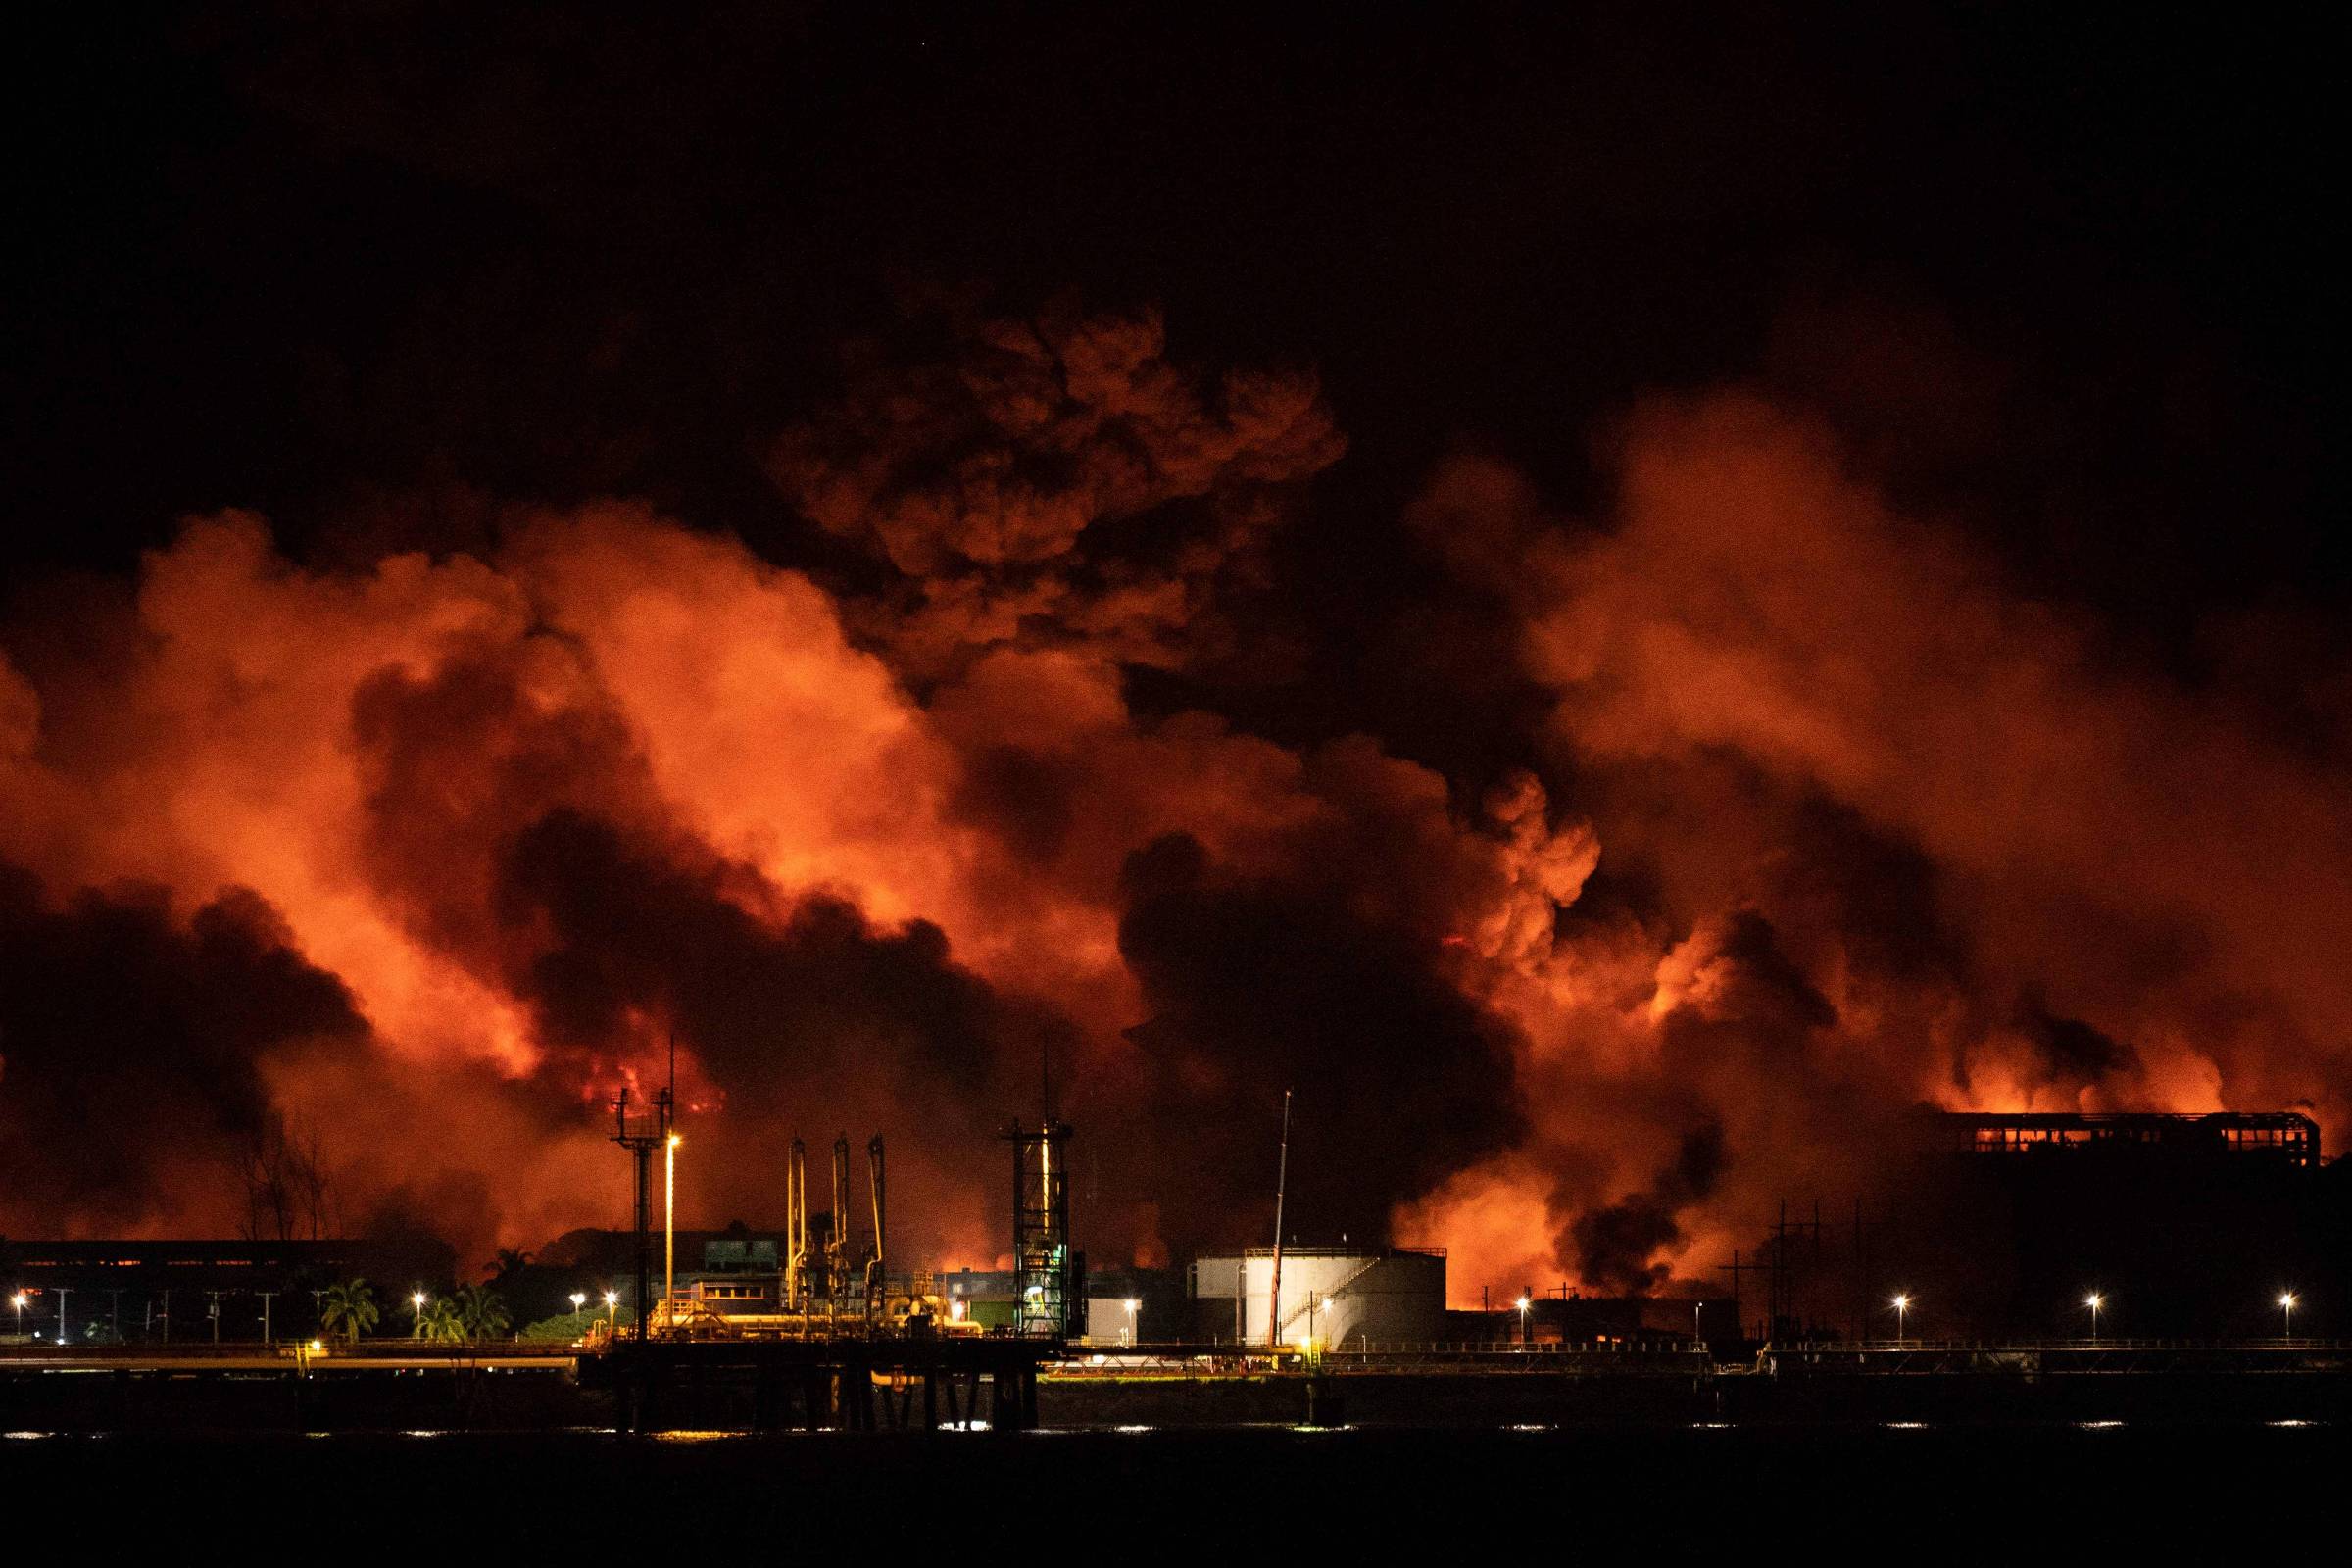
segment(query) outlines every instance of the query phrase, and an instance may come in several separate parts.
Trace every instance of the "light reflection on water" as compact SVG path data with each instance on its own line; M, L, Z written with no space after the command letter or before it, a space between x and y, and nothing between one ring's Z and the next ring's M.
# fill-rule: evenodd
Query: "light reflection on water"
M0 1443L21 1444L55 1441L118 1441L228 1442L277 1436L307 1440L383 1441L572 1439L637 1441L598 1426L561 1426L525 1430L368 1429L269 1433L101 1432L24 1429L0 1431ZM1042 1427L1029 1429L1022 1435L1041 1438L1132 1438L1165 1434L1178 1439L1277 1432L1312 1438L1357 1433L1398 1437L1467 1437L1483 1433L1606 1438L1612 1429L1535 1422L1506 1423L1492 1427L1368 1427L1360 1424L1321 1425L1276 1422L1196 1427L1136 1424L1097 1427ZM854 1440L858 1434L791 1429L759 1432L729 1429L679 1429L641 1434L641 1440L668 1444L701 1444L727 1441L819 1441L830 1436ZM2269 1429L2328 1430L2341 1423L2304 1418L2278 1418L2247 1423L2182 1424L2183 1433L2242 1431L2256 1424ZM1904 1432L1936 1430L1962 1434L1976 1429L1970 1424L1887 1419L1872 1424L1879 1430ZM1728 1421L1690 1421L1671 1430L1783 1432L1787 1429L1768 1422L1751 1427ZM2041 1428L2089 1432L2127 1429L2130 1424L2120 1419L2081 1419ZM936 1431L942 1434L990 1432L987 1420L942 1422ZM1856 1430L1855 1426L1830 1422L1816 1429L1824 1435ZM1670 1430L1635 1426L1629 1433Z

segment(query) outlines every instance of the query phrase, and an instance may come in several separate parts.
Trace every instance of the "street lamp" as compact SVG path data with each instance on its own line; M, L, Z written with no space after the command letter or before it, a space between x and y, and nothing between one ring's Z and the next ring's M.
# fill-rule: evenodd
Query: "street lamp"
M24 1293L20 1291L14 1294L12 1300L16 1316L16 1332L20 1339L23 1333L23 1314L28 1298Z
M1523 1295L1516 1299L1515 1306L1521 1318L1523 1348L1530 1343L1528 1314L1531 1306L1531 1301L1529 1296Z
M2086 1297L2084 1303L2090 1312L2090 1338L2095 1345L2098 1337L2098 1314L2103 1304L2103 1297L2095 1292Z
M575 1292L570 1295L569 1298L574 1308L573 1314L575 1318L581 1314L587 1298L585 1293Z
M1128 1318L1126 1342L1131 1348L1136 1342L1137 1315L1140 1307L1140 1299L1131 1298L1124 1300L1124 1304Z
M2291 1339L2291 1319L2293 1310L2299 1302L2298 1297L2292 1292L2285 1292L2278 1297L2278 1302L2283 1313L2283 1336Z
M682 1137L673 1131L667 1138L665 1152L664 1286L664 1304L665 1324L674 1320L674 1258L675 1178L676 1152L682 1143Z
M616 1337L616 1313L617 1292L608 1289L604 1294L604 1301L608 1308L609 1318L609 1338Z
M1892 1299L1891 1303L1897 1313L1898 1322L1897 1343L1898 1348L1902 1345L1904 1337L1904 1322L1908 1307L1911 1303L1911 1298L1906 1294L1898 1294Z
M413 1337L421 1339L421 1312L428 1298L426 1293L419 1290L412 1294L412 1300L414 1311Z

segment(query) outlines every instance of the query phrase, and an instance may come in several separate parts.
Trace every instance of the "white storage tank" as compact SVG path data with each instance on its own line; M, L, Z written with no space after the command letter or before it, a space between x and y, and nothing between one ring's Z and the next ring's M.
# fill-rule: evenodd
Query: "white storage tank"
M1446 1299L1446 1253L1435 1250L1290 1247L1282 1249L1280 1341L1295 1346L1309 1339L1329 1348L1434 1341L1442 1337ZM1195 1334L1216 1342L1262 1346L1268 1343L1273 1284L1273 1249L1261 1248L1195 1260L1190 1281Z

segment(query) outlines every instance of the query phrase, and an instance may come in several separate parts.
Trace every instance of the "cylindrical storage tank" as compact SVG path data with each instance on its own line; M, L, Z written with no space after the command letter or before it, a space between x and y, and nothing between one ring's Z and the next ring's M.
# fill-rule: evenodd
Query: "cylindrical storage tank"
M1443 1251L1391 1249L1286 1247L1282 1255L1280 1343L1296 1347L1309 1340L1328 1348L1432 1341L1442 1336L1446 1297L1446 1257ZM1242 1334L1247 1345L1268 1344L1274 1263L1272 1249L1250 1249L1242 1255L1200 1258L1194 1269L1196 1298L1219 1295L1229 1301L1236 1283L1245 1289Z

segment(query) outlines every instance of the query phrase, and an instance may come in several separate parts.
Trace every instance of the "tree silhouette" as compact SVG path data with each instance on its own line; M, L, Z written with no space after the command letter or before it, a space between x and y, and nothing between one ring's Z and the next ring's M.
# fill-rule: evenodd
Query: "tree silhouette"
M466 1338L481 1339L502 1335L511 1328L512 1318L503 1298L496 1293L481 1286L468 1285L460 1288L455 1295L455 1306Z
M428 1341L446 1343L460 1341L466 1337L466 1331L459 1305L454 1299L445 1297L429 1299L416 1320L419 1337Z
M320 1299L321 1325L329 1332L345 1333L354 1344L365 1332L377 1326L380 1315L371 1288L363 1277L328 1286Z

